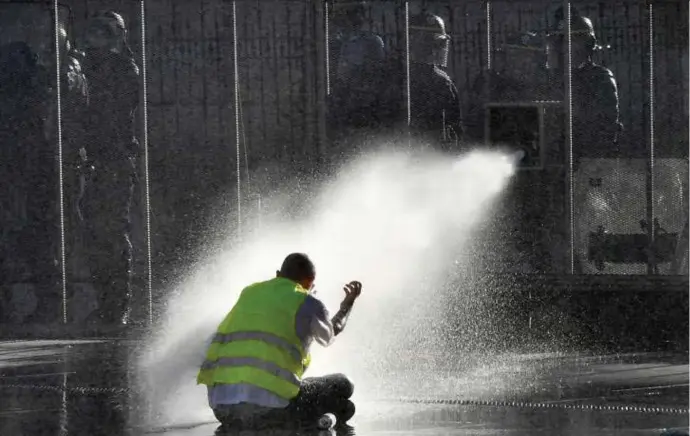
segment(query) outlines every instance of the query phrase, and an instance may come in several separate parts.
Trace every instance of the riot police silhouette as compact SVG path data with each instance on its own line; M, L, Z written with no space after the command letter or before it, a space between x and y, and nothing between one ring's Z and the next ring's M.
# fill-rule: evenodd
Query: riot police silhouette
M22 41L14 41L0 47L0 172L2 179L0 185L0 229L1 233L0 260L2 281L11 285L25 283L34 289L34 296L47 295L55 290L59 281L58 270L55 266L58 250L59 219L57 213L57 184L56 149L46 135L46 122L51 109L51 81L56 75L39 62L38 52ZM26 310L25 301L16 300L11 306L9 315L18 322L22 322L24 316L30 316L36 307ZM38 301L37 305L59 307L58 301ZM55 310L49 322L56 321L59 311ZM24 314L17 318L13 313Z
M602 157L616 153L619 133L623 129L619 119L619 105L617 83L611 70L593 61L593 55L598 46L594 28L591 19L580 15L574 8L571 13L571 33L572 37L571 50L572 68L573 150L576 166L581 157ZM547 38L547 67L561 83L567 63L566 42L567 27L563 9L559 8L555 14L556 24L549 32Z
M20 6L5 10L14 20L8 19L3 26L3 36L13 41L0 47L0 95L2 160L3 187L0 208L2 212L2 277L13 286L23 282L26 289L20 292L27 294L35 293L36 302L33 320L48 323L56 322L61 314L60 255L61 245L58 145L58 124L62 126L63 176L67 253L70 258L71 240L79 214L77 206L78 188L71 170L79 154L76 150L81 142L82 122L88 100L86 81L71 46L65 25L60 19L57 30L54 8ZM60 80L62 103L62 115L58 116L56 71ZM60 66L57 63L55 35L60 53ZM32 312L19 307L12 307L11 312Z
M372 32L363 29L366 2L361 1L349 2L333 2L329 18L331 33L329 40L331 65L331 92L328 98L328 121L329 135L332 140L331 154L337 158L354 151L361 139L379 130L381 126L382 112L380 91L385 79L382 69L384 64L385 56L384 44L381 37Z
M89 111L86 148L90 163L95 169L87 189L85 204L85 216L89 233L87 242L92 276L100 296L100 320L107 324L123 324L128 322L131 291L132 247L130 236L130 210L134 189L139 146L135 133L135 115L139 102L139 70L127 41L127 29L123 17L115 11L105 11L93 17L86 32L85 72L89 85L91 110Z
M445 70L448 62L450 35L446 32L445 23L439 16L425 10L409 18L409 57L404 53L400 53L397 59L390 63L390 69L386 74L388 86L386 99L388 106L393 108L398 127L407 121L407 69L405 63L409 58L409 90L410 132L413 137L432 147L446 150L454 148L463 134L460 103L457 89L453 81Z
M334 2L331 8L330 22L332 31L331 46L331 52L333 60L333 78L335 82L356 80L361 74L359 69L372 67L383 61L385 56L384 43L380 36L372 32L363 30L365 10L367 3L362 1L354 2Z

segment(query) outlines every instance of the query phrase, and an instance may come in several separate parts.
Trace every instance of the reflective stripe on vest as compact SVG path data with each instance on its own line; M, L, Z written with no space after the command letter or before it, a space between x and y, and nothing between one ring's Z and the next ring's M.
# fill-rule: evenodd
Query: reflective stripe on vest
M299 377L303 374L303 362L292 358L289 354L281 348L263 341L253 340L237 341L224 344L216 343L212 343L205 360L212 362L224 357L253 357L270 362L286 370L291 371Z
M260 369L280 378L294 385L299 388L300 384L300 380L295 374L272 363L255 358L241 357L223 357L214 362L206 361L202 364L202 370L210 370L219 367L241 367L246 366Z
M303 359L301 351L284 339L264 332L236 332L227 334L217 333L214 337L213 342L221 344L226 344L232 342L251 340L260 341L268 343L284 349L286 351L297 361L302 361Z

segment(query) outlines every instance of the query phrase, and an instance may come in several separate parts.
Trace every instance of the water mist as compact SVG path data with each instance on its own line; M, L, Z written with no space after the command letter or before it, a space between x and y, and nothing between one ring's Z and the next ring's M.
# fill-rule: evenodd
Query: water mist
M319 375L331 372L345 372L356 384L356 397L369 399L399 394L409 371L424 366L425 357L441 351L443 343L436 315L444 303L442 290L449 271L456 267L465 243L475 227L491 213L491 206L508 182L514 167L508 157L499 153L475 152L454 159L433 154L415 154L397 151L380 151L360 158L350 163L333 178L306 195L286 193L265 198L260 231L248 232L245 239L204 264L170 296L161 319L145 345L139 364L147 403L164 422L209 418L205 387L195 385L196 371L203 358L207 340L234 303L241 289L251 283L272 278L287 253L299 251L310 254L317 267L316 293L335 312L343 296L342 286L351 279L363 282L363 294L355 305L346 329L329 349L312 345L313 364L306 375ZM289 215L287 205L302 211L299 217Z

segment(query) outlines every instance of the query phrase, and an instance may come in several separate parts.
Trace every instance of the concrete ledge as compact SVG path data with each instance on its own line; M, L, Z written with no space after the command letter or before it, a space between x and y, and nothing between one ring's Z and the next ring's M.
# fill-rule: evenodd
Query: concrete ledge
M0 340L28 340L33 339L56 340L62 340L69 339L73 340L82 339L137 339L143 336L145 329L137 326L120 326L116 325L104 326L89 326L70 324L25 324L21 325L7 324L0 324Z
M491 275L498 282L506 281L518 285L520 289L527 290L547 286L556 288L560 290L570 290L574 292L591 292L614 291L641 292L681 292L688 293L690 285L690 276L664 275L553 275L531 274L504 274L506 275Z

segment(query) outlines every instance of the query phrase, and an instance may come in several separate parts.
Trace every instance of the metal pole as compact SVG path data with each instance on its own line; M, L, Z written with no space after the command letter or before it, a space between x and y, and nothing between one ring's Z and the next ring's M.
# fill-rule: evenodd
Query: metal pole
M61 74L60 39L60 17L58 0L54 0L55 47L56 51L56 82L57 104L57 125L58 155L59 197L60 243L61 285L61 297L62 323L67 325L67 290L66 267L65 215L64 198L63 144L62 136Z
M405 0L405 49L406 55L405 59L406 77L405 83L406 85L406 113L407 129L408 145L411 145L411 102L410 71L410 49L409 14L409 1Z
M241 153L240 140L239 89L239 83L237 43L237 22L236 1L232 1L233 47L233 61L234 83L235 122L236 134L236 151L237 191L237 237L241 238L242 231L241 198Z
M492 23L491 0L486 0L486 13L487 45L487 56L486 61L487 59L486 69L491 72L492 66L492 41L491 36L492 26L491 28Z
M327 96L330 92L329 71L330 66L329 39L328 0L324 0L316 4L316 24L315 28L316 34L316 54L317 58L316 79L317 93L316 98L316 102L318 109L316 112L318 127L317 134L317 157L316 162L323 163L324 159L324 151L328 148L326 146L328 135L326 123L327 101Z
M564 100L566 107L566 140L567 162L567 189L568 197L569 223L570 274L575 274L575 251L574 196L574 178L573 171L574 167L573 156L573 115L572 92L572 52L571 5L569 1L564 0L564 13L566 36L564 40L566 59L564 74L565 87Z
M655 141L655 116L654 112L655 96L654 84L655 86L654 63L654 30L653 3L649 1L648 8L649 56L649 138L646 185L647 217L648 252L647 265L647 273L651 275L657 273L656 261L654 252L655 242L655 224L654 195L655 185L654 175Z
M140 1L142 52L143 104L143 140L144 162L143 162L145 190L145 215L146 237L147 286L148 322L150 327L153 323L152 279L152 258L150 196L149 157L148 123L147 74L146 39L146 12L145 0Z
M486 64L483 73L485 77L482 87L482 100L483 105L482 109L483 113L484 133L484 140L486 145L490 146L490 120L486 103L490 103L492 97L491 92L492 70L492 40L491 36L492 28L492 19L491 2L487 0L485 4L486 10L486 45L487 49L486 56Z
M330 38L329 15L329 0L324 0L323 3L324 9L319 11L319 18L323 19L324 25L325 66L326 95L330 95L331 91L330 86L330 44L329 46Z

